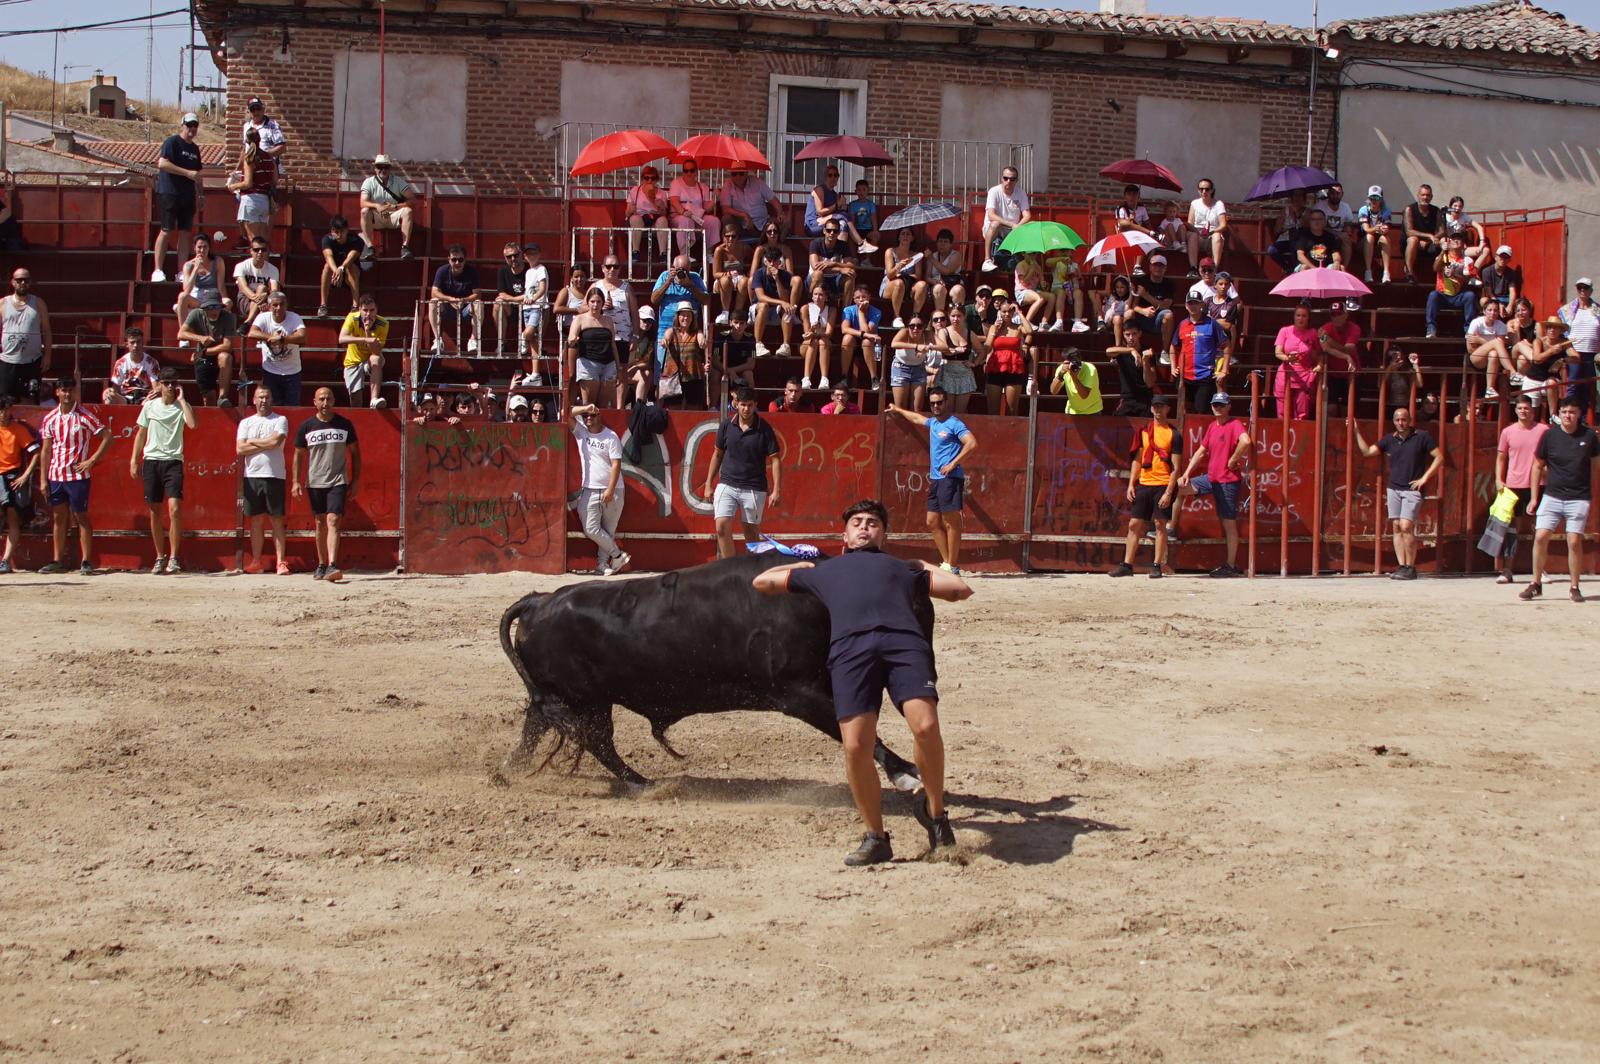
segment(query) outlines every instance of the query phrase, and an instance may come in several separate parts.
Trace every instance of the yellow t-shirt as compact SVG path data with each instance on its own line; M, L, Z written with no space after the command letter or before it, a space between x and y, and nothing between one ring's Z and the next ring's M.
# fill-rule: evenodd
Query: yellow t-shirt
M347 316L341 329L342 333L375 337L386 344L390 326L389 321L381 316L375 316L370 330L362 325L359 310L352 310ZM366 360L366 356L358 345L348 343L343 363L347 367L362 365Z
M1173 461L1178 458L1178 442L1173 425L1159 426L1153 423L1138 431L1136 442L1141 463L1139 483L1144 486L1167 486L1173 470Z

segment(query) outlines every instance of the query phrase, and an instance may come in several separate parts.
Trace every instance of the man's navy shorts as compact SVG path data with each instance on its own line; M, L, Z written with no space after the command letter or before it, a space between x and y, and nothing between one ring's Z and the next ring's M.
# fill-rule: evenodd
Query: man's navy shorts
M962 509L964 494L964 477L950 476L930 480L927 498L927 512L957 512Z
M1190 480L1190 485L1198 495L1209 495L1213 498L1218 518L1230 520L1237 518L1240 501L1245 497L1244 481L1214 482L1206 474Z
M91 481L87 478L69 481L47 481L47 501L50 506L55 507L67 505L73 513L87 513L89 502Z
M844 721L865 713L878 713L885 690L898 710L908 699L919 698L938 699L933 653L927 641L920 636L906 632L875 630L850 636L832 649L829 660L833 699L837 720Z

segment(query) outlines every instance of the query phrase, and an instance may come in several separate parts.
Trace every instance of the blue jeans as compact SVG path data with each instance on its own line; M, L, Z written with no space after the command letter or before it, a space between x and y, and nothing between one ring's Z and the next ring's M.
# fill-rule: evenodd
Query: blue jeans
M1461 310L1464 316L1463 333L1476 315L1477 295L1470 290L1465 290L1454 296L1448 296L1436 289L1429 293L1426 306L1426 319L1428 327L1436 329L1438 310L1447 307Z
M298 372L293 374L278 374L263 370L262 382L268 389L274 405L300 406L302 374Z
M1594 405L1596 394L1596 356L1592 354L1580 353L1577 361L1568 364L1568 381L1563 398L1575 400L1578 404L1585 419L1589 411Z

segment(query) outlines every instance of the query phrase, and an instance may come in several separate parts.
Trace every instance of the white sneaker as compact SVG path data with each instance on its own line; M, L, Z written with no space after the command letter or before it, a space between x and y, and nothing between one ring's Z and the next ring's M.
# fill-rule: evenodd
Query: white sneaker
M370 401L369 405L370 409L378 410L387 408L387 400L381 396Z
M541 387L545 384L542 375L535 373L531 373L524 376L522 383L524 387Z
M802 389L809 391L815 389L809 377L806 377L801 380Z
M164 572L169 575L174 575L181 574L183 571L176 556L171 556L167 561Z
M992 272L997 269L996 265L992 259L988 259L986 258L982 264L981 269L984 272Z
M773 352L763 342L757 341L755 354L757 358L770 357Z
M1364 281L1369 284L1374 282L1373 273L1369 267L1365 272L1364 277Z
M1086 321L1079 319L1074 321L1071 330L1074 334L1088 332L1090 328Z
M878 246L868 242L862 242L858 249L861 254L872 254L879 250Z
M1390 273L1387 269L1383 272L1382 279L1382 283L1387 284L1392 283Z
M361 260L372 260L375 256L375 249L369 244L363 248L360 257Z
M893 321L893 327L897 329L904 328L905 324L903 317L897 316Z
M1170 350L1164 347L1160 352L1158 359L1159 364L1163 366L1170 366Z
M1057 319L1050 324L1045 331L1056 333L1062 332L1065 328L1065 324L1063 320Z
M1513 373L1508 376L1508 385L1514 389L1523 387L1525 382L1524 377L1520 374Z
M830 384L829 380L826 376L822 376L817 385L817 389L823 391L830 391Z
M151 282L157 284L164 283L168 280L167 273L157 268L152 274L151 278Z
M478 353L479 347L478 341L475 339L468 339L466 347L469 355Z
M1484 398L1488 400L1499 399L1499 393L1496 389L1486 387L1484 393Z
M871 383L871 390L876 392L881 390L881 381L875 377Z
M612 559L607 571L605 575L614 575L620 573L630 565L632 560L628 553L619 551Z
M726 325L730 323L731 317L729 311L725 310L719 314L715 320L715 323L719 325Z
M790 357L792 353L791 345L787 343L781 343L776 352L777 357Z

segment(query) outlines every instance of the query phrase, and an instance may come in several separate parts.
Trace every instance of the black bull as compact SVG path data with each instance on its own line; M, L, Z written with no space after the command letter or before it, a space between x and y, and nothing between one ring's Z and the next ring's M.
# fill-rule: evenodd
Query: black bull
M771 709L805 722L838 741L842 737L833 708L828 670L829 626L826 609L810 595L764 596L751 587L755 575L790 559L771 553L738 557L647 578L584 582L548 594L530 593L506 610L500 624L501 645L528 689L529 699L521 742L506 761L509 766L526 762L549 732L557 735L546 763L569 742L591 755L623 782L638 786L649 782L621 759L613 742L613 707L618 704L646 718L658 743L674 757L683 757L666 742L665 731L693 714ZM916 769L879 742L875 756L893 783L902 790L915 786ZM934 609L925 594L916 604L917 617L931 641Z

